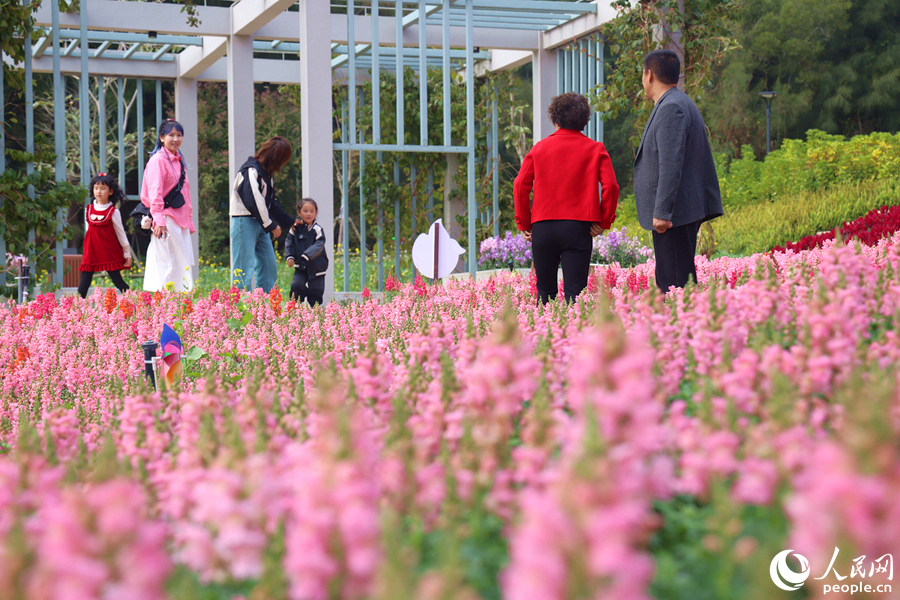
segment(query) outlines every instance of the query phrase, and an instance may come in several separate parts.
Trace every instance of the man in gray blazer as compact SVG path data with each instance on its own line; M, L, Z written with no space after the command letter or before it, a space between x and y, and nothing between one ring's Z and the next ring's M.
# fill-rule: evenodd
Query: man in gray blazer
M719 185L703 118L693 101L677 87L680 71L680 62L677 55L669 50L656 50L645 56L642 82L646 95L656 103L644 130L634 163L635 193L638 219L642 227L652 232L656 265L656 284L664 294L671 286L683 287L691 276L696 283L695 255L697 238L701 223L723 214Z

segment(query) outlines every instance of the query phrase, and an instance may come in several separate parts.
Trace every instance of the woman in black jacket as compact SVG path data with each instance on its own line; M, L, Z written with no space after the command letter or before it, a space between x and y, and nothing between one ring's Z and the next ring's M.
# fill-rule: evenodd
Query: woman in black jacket
M232 256L232 280L235 287L251 290L251 274L255 275L256 285L268 293L277 282L277 263L270 232L277 238L281 236L282 230L290 228L294 221L282 208L275 196L273 176L290 161L292 154L291 146L283 137L275 136L263 143L257 153L243 164L233 183L230 205L231 224L230 229Z
M299 219L291 229L286 240L285 253L288 265L296 270L291 285L291 297L302 303L305 299L312 307L323 302L325 276L329 263L325 250L325 238L324 229L316 222L317 210L317 203L309 198L303 198L297 207Z

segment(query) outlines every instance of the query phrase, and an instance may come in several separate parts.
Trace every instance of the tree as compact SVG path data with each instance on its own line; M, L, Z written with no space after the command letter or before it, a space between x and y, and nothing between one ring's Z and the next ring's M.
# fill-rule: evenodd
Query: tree
M24 124L24 94L25 90L24 71L10 66L3 60L4 90L2 124L6 138L6 168L0 176L0 236L6 241L8 253L32 256L35 273L51 268L51 251L57 239L65 239L70 233L64 229L61 234L57 232L56 218L59 210L85 196L85 189L67 182L54 183L54 165L55 157L52 144L47 137L38 133L34 139L34 153L26 152ZM15 63L23 63L26 50L24 40L34 35L32 14L40 2L20 4L12 0L0 0L3 26L0 30L0 50ZM34 167L30 174L27 167L29 163Z
M803 138L806 131L813 128L847 136L878 131L900 131L900 115L896 110L896 99L900 91L900 3L889 0L744 0L742 10L734 16L734 31L741 48L726 58L718 75L716 89L710 100L707 122L720 147L735 155L744 144L752 144L758 156L764 153L765 119L762 103L755 93L765 90L777 91L779 95L772 105L773 137Z
M227 84L200 82L198 86L198 172L199 250L203 260L230 265L230 224L229 220L230 192L227 126ZM275 188L280 202L289 214L294 214L296 204L301 196L300 112L290 86L273 88L264 84L255 86L254 103L256 134L256 148L269 137L279 135L291 142L293 154L291 160L275 177ZM248 157L239 157L239 164Z
M671 47L682 55L683 90L701 107L714 82L715 68L727 54L736 48L728 16L738 7L738 0L643 0L633 5L630 0L615 0L612 4L618 13L617 17L605 25L602 31L612 56L607 65L605 81L591 93L592 104L605 120L615 120L623 113L635 114L634 127L630 138L633 150L636 150L644 124L652 109L652 104L644 97L641 79L644 55L656 48Z

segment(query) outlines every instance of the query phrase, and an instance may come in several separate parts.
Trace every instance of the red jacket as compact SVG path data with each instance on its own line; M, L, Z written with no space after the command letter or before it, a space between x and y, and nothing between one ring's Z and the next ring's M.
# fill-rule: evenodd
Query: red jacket
M515 217L519 230L530 231L533 223L544 220L573 220L597 222L605 229L609 229L616 217L615 213L619 196L619 188L609 155L603 144L592 140L580 132L561 128L551 135L535 144L524 160L514 184ZM602 203L598 187L598 181L602 186ZM530 197L533 188L533 203Z

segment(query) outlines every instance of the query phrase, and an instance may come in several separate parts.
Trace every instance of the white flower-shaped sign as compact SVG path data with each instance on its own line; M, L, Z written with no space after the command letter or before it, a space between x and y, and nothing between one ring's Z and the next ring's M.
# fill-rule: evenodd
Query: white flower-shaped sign
M414 265L425 278L441 278L450 274L458 263L459 257L465 251L456 240L452 238L443 225L442 220L438 219L429 227L429 231L418 236L413 244L412 253Z

